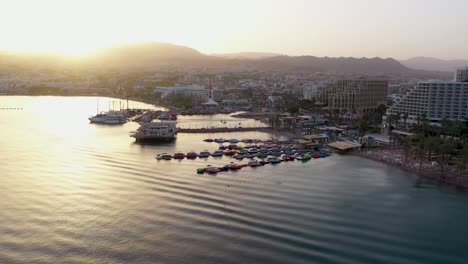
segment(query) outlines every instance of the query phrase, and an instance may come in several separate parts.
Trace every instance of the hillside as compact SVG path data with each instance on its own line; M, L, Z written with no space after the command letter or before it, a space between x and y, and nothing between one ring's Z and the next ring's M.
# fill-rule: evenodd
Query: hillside
M88 70L103 70L115 68L126 69L137 69L146 70L159 67L198 68L202 69L209 68L238 69L242 66L249 66L247 69L265 71L298 72L319 72L343 74L380 75L425 75L431 73L412 70L393 59L369 58L337 58L306 56L271 56L277 54L265 53L240 53L236 55L231 54L228 58L204 54L192 48L165 43L142 43L138 44L126 44L98 50L80 58L45 54L0 52L0 71L37 68L45 68L49 70L79 69ZM235 56L243 54L244 58Z
M211 54L212 56L225 58L232 59L238 59L257 60L262 59L279 56L282 56L282 54L275 53L259 52L240 52L238 53L233 53L215 54Z
M431 71L435 71L452 72L458 68L468 66L468 60L444 60L435 58L427 57L416 57L405 60L401 60L400 63L412 69L421 70Z
M412 72L412 70L402 65L394 59L368 58L337 58L306 56L291 57L287 56L278 56L259 61L257 65L262 69L269 70L297 71L320 72L324 72L348 74L366 74L370 75L389 74L403 74Z

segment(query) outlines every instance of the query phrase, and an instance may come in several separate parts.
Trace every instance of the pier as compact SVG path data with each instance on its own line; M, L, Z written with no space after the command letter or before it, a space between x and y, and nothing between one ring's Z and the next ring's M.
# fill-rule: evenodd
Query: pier
M253 131L266 132L270 132L274 129L271 127L235 127L231 128L227 127L216 127L212 128L178 128L178 133L217 133L238 132L248 132Z

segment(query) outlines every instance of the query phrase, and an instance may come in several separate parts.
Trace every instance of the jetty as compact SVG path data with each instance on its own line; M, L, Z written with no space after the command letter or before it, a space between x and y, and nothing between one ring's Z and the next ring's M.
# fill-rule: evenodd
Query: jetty
M253 131L266 132L270 132L274 129L271 127L236 127L232 128L226 127L214 127L212 128L178 128L177 131L179 133L215 133L236 132L246 132Z

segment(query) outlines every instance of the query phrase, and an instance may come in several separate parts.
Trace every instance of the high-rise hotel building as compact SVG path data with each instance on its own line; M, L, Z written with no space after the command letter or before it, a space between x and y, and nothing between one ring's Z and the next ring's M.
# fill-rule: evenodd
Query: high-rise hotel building
M347 112L359 114L364 114L376 109L381 105L387 105L388 84L388 80L378 80L357 79L353 80L340 80L318 88L316 98L316 103L326 106L327 109L340 111L340 113Z
M455 76L455 81L458 82L468 82L468 67L464 67L466 68L461 68L456 71Z
M416 124L418 119L424 113L429 122L438 125L443 118L454 121L457 120L463 121L468 119L468 68L458 70L455 76L455 81L432 81L420 82L414 87L407 91L407 93L387 109L387 113L384 117L383 124L390 114L408 114L407 124Z

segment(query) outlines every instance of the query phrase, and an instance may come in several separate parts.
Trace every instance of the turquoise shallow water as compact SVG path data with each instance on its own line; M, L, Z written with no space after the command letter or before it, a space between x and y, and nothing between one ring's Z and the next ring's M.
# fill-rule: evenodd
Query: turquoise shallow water
M127 134L138 126L132 122L121 126L101 126L88 123L87 117L96 112L96 98L34 97L0 97L0 107L22 107L24 110L0 110L0 194L0 263L467 263L468 231L468 195L420 180L413 175L385 165L357 157L337 155L305 163L293 162L213 175L196 175L196 168L209 164L222 165L231 161L227 158L189 161L156 161L153 155L163 152L214 150L218 144L202 142L203 138L215 136L180 134L175 142L157 145L137 145ZM271 138L266 132L240 134L219 134L215 137L233 138ZM197 117L197 123L206 122L213 125L226 117ZM99 99L105 107L107 99Z

